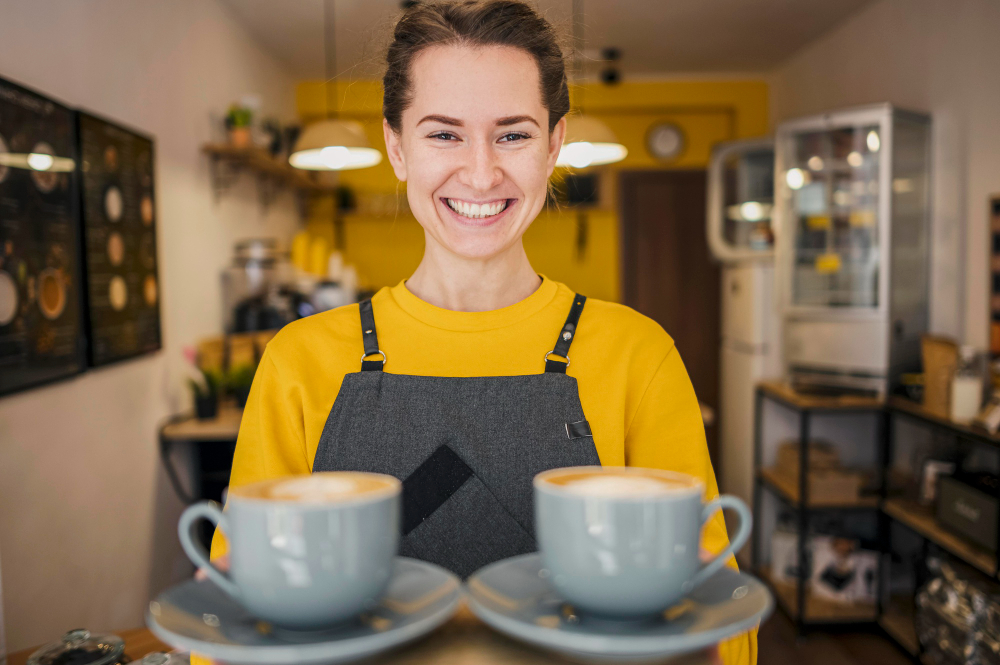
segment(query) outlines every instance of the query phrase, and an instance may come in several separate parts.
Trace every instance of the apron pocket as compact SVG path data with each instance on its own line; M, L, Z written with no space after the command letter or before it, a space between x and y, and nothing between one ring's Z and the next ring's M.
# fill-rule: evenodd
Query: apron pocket
M507 511L477 476L471 475L446 501L401 540L400 555L426 560L444 567L465 578L483 566L505 558L536 551L535 540Z

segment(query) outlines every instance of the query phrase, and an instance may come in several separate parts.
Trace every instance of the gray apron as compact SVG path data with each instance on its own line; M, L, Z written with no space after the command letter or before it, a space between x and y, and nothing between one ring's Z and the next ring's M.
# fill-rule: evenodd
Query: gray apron
M430 561L466 577L488 563L535 550L532 478L539 472L556 467L601 464L580 402L576 379L567 375L568 354L586 298L578 294L553 350L544 355L545 372L533 375L477 377L435 377L385 373L386 353L379 349L371 300L359 304L365 352L360 372L347 374L322 431L312 471L348 470L378 472L395 476L403 482L401 555Z

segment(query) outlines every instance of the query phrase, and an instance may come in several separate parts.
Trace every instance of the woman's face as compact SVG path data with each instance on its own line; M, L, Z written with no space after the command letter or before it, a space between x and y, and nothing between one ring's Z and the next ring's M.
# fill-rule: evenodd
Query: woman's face
M435 46L423 50L411 64L412 102L402 115L399 136L384 122L384 132L389 159L399 179L407 182L407 195L411 210L426 232L427 240L462 258L489 259L516 245L544 204L549 180L566 130L562 119L550 135L548 131L548 112L542 103L538 67L530 54L512 47L483 47Z

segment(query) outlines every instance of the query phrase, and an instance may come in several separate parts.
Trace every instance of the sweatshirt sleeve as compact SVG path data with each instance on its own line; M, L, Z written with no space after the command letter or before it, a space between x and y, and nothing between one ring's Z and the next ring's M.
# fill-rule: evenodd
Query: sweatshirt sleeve
M702 479L705 485L705 502L719 496L718 487L708 451L700 407L685 367L676 348L671 346L646 388L633 417L626 430L625 445L626 465L664 469L688 474ZM756 662L757 640L756 629L748 633L720 643L720 654L725 665L752 665ZM706 524L702 534L702 547L710 552L717 553L729 544L723 513L719 510ZM737 570L735 558L731 556L727 564Z
M268 344L255 374L240 426L229 485L231 488L277 477L311 473L311 467L306 451L302 402L299 396L300 387L283 379ZM212 546L212 558L225 554L229 549L224 537L217 529Z

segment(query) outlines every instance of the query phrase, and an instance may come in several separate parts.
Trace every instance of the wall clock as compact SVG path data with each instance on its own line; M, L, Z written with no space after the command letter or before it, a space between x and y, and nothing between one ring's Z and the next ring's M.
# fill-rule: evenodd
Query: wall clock
M683 131L676 125L672 123L659 123L652 126L648 132L646 139L646 147L651 156L660 161L673 161L681 155L685 148L685 141Z

